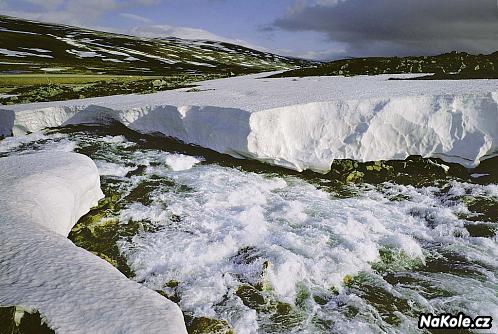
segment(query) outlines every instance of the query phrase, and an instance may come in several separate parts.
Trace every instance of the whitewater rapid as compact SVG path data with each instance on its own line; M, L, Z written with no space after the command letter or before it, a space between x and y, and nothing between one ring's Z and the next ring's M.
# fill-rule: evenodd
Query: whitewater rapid
M238 333L312 333L351 332L380 333L417 332L417 318L419 313L464 313L470 316L489 315L498 318L498 244L493 207L498 204L498 188L496 184L481 185L449 177L424 187L391 183L375 184L349 184L339 187L326 177L312 178L268 171L262 166L254 171L213 161L208 162L204 156L177 152L167 141L162 148L153 147L146 137L131 139L122 135L100 135L91 129L86 132L62 133L39 133L6 139L0 143L0 154L21 154L35 150L90 152L99 170L104 187L119 195L124 206L119 212L102 220L116 219L124 226L137 221L144 226L132 236L124 235L118 240L118 247L134 274L133 280L178 299L179 307L187 314L224 320Z

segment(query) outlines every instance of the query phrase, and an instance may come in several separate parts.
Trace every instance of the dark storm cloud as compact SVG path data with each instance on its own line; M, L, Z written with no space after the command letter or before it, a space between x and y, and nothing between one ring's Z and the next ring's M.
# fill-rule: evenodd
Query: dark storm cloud
M289 31L313 31L325 33L330 40L344 43L348 54L352 56L367 55L389 55L432 54L454 50L466 51L476 53L490 53L498 50L498 7L497 0L319 0L311 4L302 2L283 17L273 22L273 27Z

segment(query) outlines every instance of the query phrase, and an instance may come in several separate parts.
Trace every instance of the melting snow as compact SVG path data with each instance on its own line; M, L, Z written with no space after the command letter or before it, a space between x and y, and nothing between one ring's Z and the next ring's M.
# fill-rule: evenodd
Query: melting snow
M2 107L8 112L15 111L15 120L12 128L3 128L4 134L32 132L46 127L82 123L98 123L103 120L114 119L135 130L147 133L159 133L237 157L251 158L298 170L310 169L327 172L333 159L354 159L360 161L403 159L410 155L420 155L426 157L439 157L448 162L456 162L469 167L477 165L480 161L496 153L498 140L498 80L420 81L387 80L392 76L329 77L261 79L262 74L202 82L197 93L193 94L182 90L168 91L147 95L114 96L81 100Z
M54 58L52 56L48 55L44 55L27 52L15 51L10 50L6 49L0 48L0 54L2 54L9 57L26 57L28 56L33 57L52 58Z
M104 260L74 245L66 237L72 227L103 195L100 189L99 175L94 163L87 157L72 153L40 153L4 158L0 159L0 260L0 305L21 305L35 308L48 319L48 325L60 333L186 333L182 312L175 304L156 293L128 279Z

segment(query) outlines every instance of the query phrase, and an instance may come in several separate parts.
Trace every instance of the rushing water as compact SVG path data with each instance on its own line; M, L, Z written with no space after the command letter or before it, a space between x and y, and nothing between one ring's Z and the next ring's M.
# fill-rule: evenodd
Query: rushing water
M246 164L199 149L129 133L120 134L104 129L80 129L53 131L6 139L0 142L0 155L24 154L37 150L77 151L88 155L97 163L105 193L117 203L98 217L97 225L112 221L119 224L113 244L125 262L125 274L177 302L190 319L203 317L224 320L238 333L348 333L417 332L417 318L419 313L464 313L471 316L489 315L498 320L498 240L496 234L498 218L498 184L478 184L468 180L447 177L429 186L404 185L387 182L375 184L344 184L321 175L296 173L252 163Z

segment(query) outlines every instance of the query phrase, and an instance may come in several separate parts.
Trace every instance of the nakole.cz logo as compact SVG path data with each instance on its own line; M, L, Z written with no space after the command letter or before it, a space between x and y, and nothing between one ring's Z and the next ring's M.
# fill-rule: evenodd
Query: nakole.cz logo
M419 329L491 329L493 320L491 316L478 316L474 318L467 316L461 312L456 315L445 313L438 315L431 314L427 313L425 314L420 314L418 324Z

